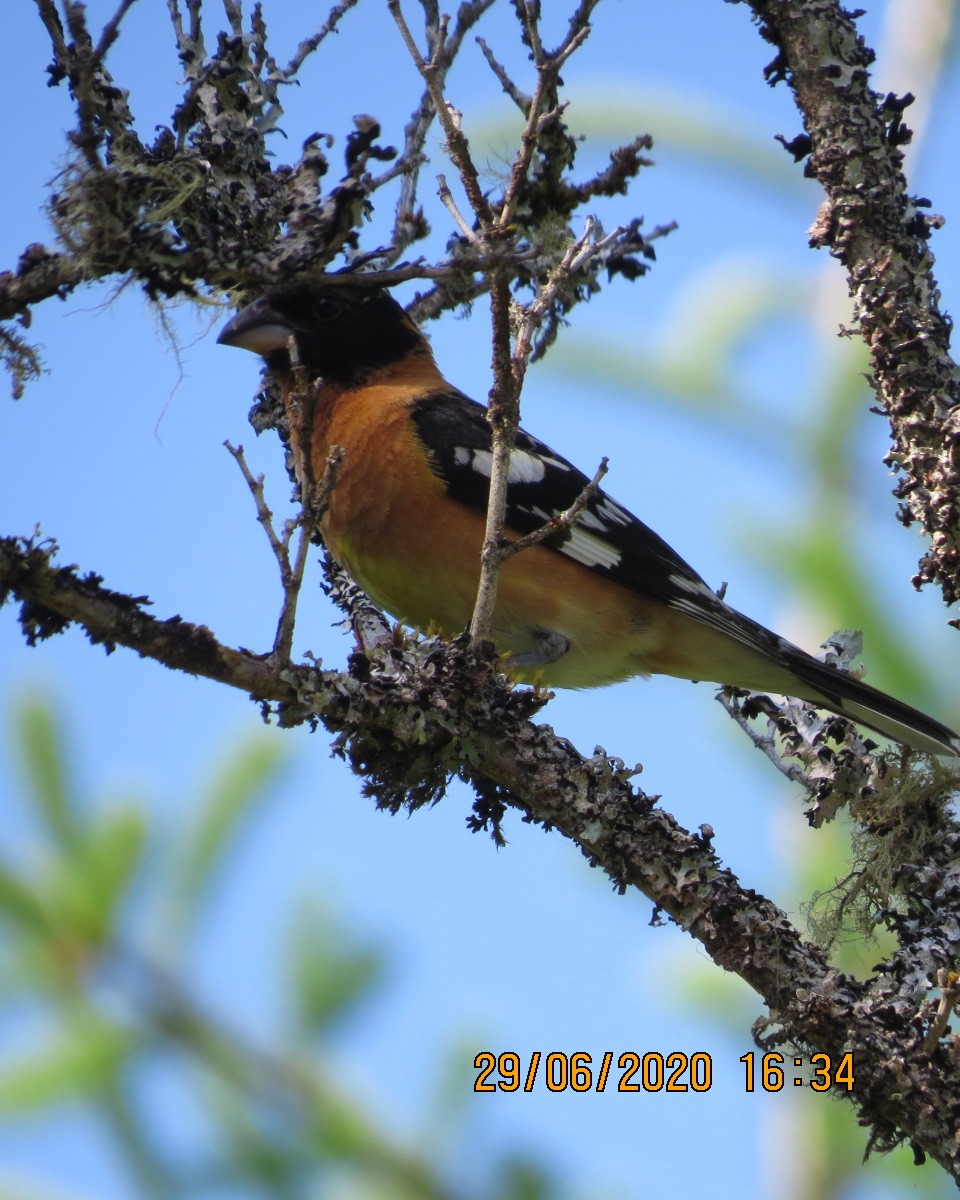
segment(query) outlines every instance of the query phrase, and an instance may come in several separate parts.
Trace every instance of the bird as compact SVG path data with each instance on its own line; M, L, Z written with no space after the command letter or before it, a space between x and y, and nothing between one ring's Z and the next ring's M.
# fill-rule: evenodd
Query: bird
M285 406L290 406L302 371L312 386L311 415L302 450L320 479L331 446L342 447L343 459L319 527L327 551L378 607L414 629L455 637L469 625L477 591L492 459L492 435L485 408L449 383L440 371L427 338L394 297L383 288L341 281L272 287L237 312L218 334L218 343L258 353L278 379ZM662 674L801 699L909 747L937 756L960 756L960 735L930 716L819 660L731 607L652 529L598 487L570 526L507 559L502 568L490 636L514 677L546 687L591 688L638 676ZM590 480L567 459L521 428L509 460L505 535L514 538L538 529L580 497Z

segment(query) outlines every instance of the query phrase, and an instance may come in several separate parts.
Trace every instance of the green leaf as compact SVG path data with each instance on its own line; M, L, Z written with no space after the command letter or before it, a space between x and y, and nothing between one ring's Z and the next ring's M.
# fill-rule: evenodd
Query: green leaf
M6 918L11 934L5 945L7 971L5 981L11 990L37 992L75 990L77 973L90 959L86 925L86 899L81 889L63 884L76 878L73 869L58 861L46 870L34 873L29 882L4 865L0 865L0 917ZM79 896L79 903L74 903L68 898Z
M10 1115L36 1111L48 1105L106 1090L135 1045L136 1036L132 1031L107 1022L88 1012L53 1036L39 1049L21 1056L0 1071L0 1113Z
M226 1177L248 1179L267 1189L269 1195L280 1198L293 1195L293 1180L300 1170L306 1157L297 1122L287 1119L281 1128L272 1128L273 1123L258 1117L255 1107L249 1103L249 1098L223 1085L223 1081L215 1081L215 1085L208 1095L208 1115L219 1124L221 1149ZM293 1117L292 1107L287 1117Z
M528 1157L518 1155L506 1158L500 1165L499 1172L500 1177L494 1191L497 1200L547 1200L551 1197L559 1196L561 1192L543 1165Z
M29 784L30 796L45 827L58 847L65 852L74 850L79 836L79 830L67 781L63 737L51 703L39 695L26 695L14 703L13 725L19 754Z
M308 1035L322 1033L338 1020L348 1016L362 998L382 976L384 964L382 952L370 947L357 949L336 927L328 914L314 904L298 913L293 926L289 959L295 1015L299 1028Z
M0 864L0 917L5 917L22 931L27 930L33 934L38 934L45 937L50 933L51 927L47 911L39 892L25 880L4 864Z
M247 735L232 746L201 796L192 824L184 833L180 857L170 891L173 904L173 923L178 932L186 927L222 858L225 845L240 823L258 801L263 800L276 779L288 753L277 736L257 733L254 737Z
M143 811L131 805L99 813L86 830L82 856L73 873L73 882L78 894L68 898L81 906L86 915L86 934L94 940L102 943L114 928L119 907L127 892L128 886L142 860L147 827L146 817Z

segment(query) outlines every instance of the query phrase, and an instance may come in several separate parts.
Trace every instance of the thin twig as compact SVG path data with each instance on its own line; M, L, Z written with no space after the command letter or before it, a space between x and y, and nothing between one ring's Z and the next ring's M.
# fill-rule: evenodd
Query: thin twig
M515 333L515 346L513 356L514 372L521 384L532 352L533 335L547 313L571 278L594 258L601 256L627 230L627 226L621 226L598 240L594 240L598 225L594 217L587 217L583 233L576 239L569 243L561 259L538 290L533 300L524 308Z
M480 239L463 216L459 209L447 183L446 177L440 173L437 177L438 185L438 195L441 201L450 213L461 232L468 242L474 245L480 245Z
M490 539L485 541L481 562L481 579L478 589L478 596L471 624L471 636L477 639L488 636L495 605L500 570L508 558L572 527L587 504L596 496L601 481L608 469L608 459L604 456L594 476L582 490L568 509L556 514L535 530L516 539L505 538L502 533L503 521L496 518L500 502L500 496L488 500L487 530ZM502 480L507 481L509 472L509 453L507 453L507 469L501 472ZM501 531L498 541L494 541L498 524ZM503 505L505 509L506 491L504 487Z
M182 46L184 39L184 35L182 15L179 4L179 0L167 0L168 14L170 18L174 33L178 46Z
M448 153L458 170L469 200L484 230L493 225L493 212L482 190L478 172L472 160L466 136L458 126L448 107L443 91L443 83L435 63L425 61L416 44L400 8L399 0L387 0L387 6L397 25L406 46L429 91L434 108L447 140Z
M739 698L732 690L724 688L717 693L717 699L724 709L746 734L755 747L762 752L782 775L801 786L811 795L816 795L816 790L801 767L795 764L787 764L778 752L773 734L773 723L768 719L770 732L766 735L758 733L743 714Z
M136 0L121 0L119 7L112 18L106 23L94 52L91 66L95 69L100 64L118 36L120 24L123 18Z
M281 538L277 535L273 522L273 513L266 501L264 490L264 474L254 476L246 462L243 445L236 447L227 439L223 444L236 462L254 499L257 512L257 518L265 532L283 578L289 571L289 559L288 555L289 535Z
M578 30L588 24L594 10L601 0L581 0L579 6L571 16L568 26L565 42L570 40Z
M937 972L937 986L941 991L936 1013L924 1038L923 1048L928 1053L932 1052L946 1030L949 1021L960 1001L960 975L952 971L942 969Z
M511 301L508 279L501 270L493 273L491 289L491 319L493 331L493 385L487 414L492 436L490 481L477 596L470 626L471 637L476 641L488 638L492 624L502 560L500 553L505 521L510 457L519 423L519 389L514 375L510 352Z
M501 84L504 91L512 100L526 118L532 103L532 97L523 93L511 78L504 67L496 58L485 39L478 36L476 40L489 66Z
M239 0L221 0L225 14L230 25L234 36L241 37L243 34L243 19L242 8Z
M570 529L586 506L598 494L600 482L607 473L609 459L604 455L595 474L568 508L552 517L541 526L520 538L504 542L502 546L502 555L503 561L515 554L541 543L551 537Z
M539 3L533 3L529 0L521 0L521 3L516 5L517 15L531 50L534 62L539 69L545 60L545 56L539 33Z
M336 485L345 454L341 446L335 445L328 449L323 475L303 501L300 512L290 528L290 534L299 527L299 537L295 559L290 570L288 583L284 587L284 601L279 620L273 650L274 657L281 662L289 661L291 656L298 598L302 585L309 548L314 536L319 530L321 519L327 507L330 495Z
M537 56L542 53L542 47L534 50L538 73L537 85L529 107L526 124L520 138L520 151L512 169L510 179L498 218L500 224L504 227L512 223L522 191L526 185L530 167L542 128L540 122L544 114L544 105L554 89L561 64L587 39L590 27L584 27L575 34L569 43L557 52L557 56L544 59ZM536 19L528 7L528 26L536 31ZM539 38L535 44L539 48Z
M508 558L570 528L584 508L597 493L600 482L607 471L608 459L604 457L593 478L583 489L568 509L555 515L538 528L515 540L503 537L510 453L516 428L509 430L495 430L494 451L506 455L507 467L496 476L503 481L503 496L491 496L488 503L484 545L481 557L481 575L476 603L470 627L471 636L478 640L489 636L497 594L500 571ZM495 472L491 469L491 492ZM500 515L501 504L504 510L504 516ZM509 432L509 442L505 436Z
M65 39L62 21L53 0L36 0L38 12L50 38L55 56L65 67L70 53Z
M538 6L528 3L516 7L537 71L536 89L528 102L481 39L481 48L498 79L525 114L525 125L503 198L495 211L480 188L478 173L457 111L444 95L445 70L440 69L444 38L440 29L434 39L429 33L430 61L425 60L403 16L398 0L388 0L388 6L412 59L424 82L447 139L447 152L458 173L477 222L475 230L457 208L444 176L439 178L439 196L467 242L486 251L514 239L511 228L528 181L533 158L543 132L561 116L565 106L555 99L560 66L583 44L590 32L586 20L595 0L584 0L578 10L582 21L571 25L563 43L552 55L545 54L540 37ZM499 573L506 555L503 549L509 463L519 422L519 392L531 356L533 333L570 278L592 258L602 253L626 231L621 228L607 238L595 238L595 225L589 221L583 235L571 242L557 267L538 288L533 302L524 309L512 302L509 275L485 262L483 271L491 281L491 316L493 327L493 377L488 414L492 435L490 482L478 593L470 628L475 640L489 635L495 606Z
M435 115L431 88L427 86L404 131L404 150L390 167L373 181L371 192L398 176L402 178L400 196L396 208L390 261L395 261L411 242L425 233L425 223L417 212L416 203L420 169L427 160L424 145ZM447 74L459 51L464 37L495 0L469 0L460 5L453 31L444 20L442 31L438 5L433 2L424 5L428 43L431 47L431 67L433 75L433 89L443 91Z
M341 0L341 3L335 5L331 10L326 20L316 34L300 43L297 50L285 69L284 76L288 79L293 79L296 75L309 55L315 52L325 38L332 33L337 31L338 24L346 13L357 4L358 0Z
M285 522L282 536L278 534L273 522L273 514L265 499L263 475L253 476L246 462L243 449L225 441L224 445L237 463L254 499L258 519L264 530L278 565L283 596L283 600L271 656L278 662L290 662L298 601L311 541L317 531L343 460L343 450L338 446L330 447L323 475L315 488L302 489L304 497L298 516ZM299 529L300 533L294 558L291 562L290 546L294 532Z

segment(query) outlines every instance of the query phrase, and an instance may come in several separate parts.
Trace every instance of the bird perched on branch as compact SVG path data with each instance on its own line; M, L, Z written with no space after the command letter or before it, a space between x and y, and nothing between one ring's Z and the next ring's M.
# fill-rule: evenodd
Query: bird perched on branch
M444 380L424 335L388 292L339 284L293 286L272 290L234 315L217 341L257 352L278 375L288 415L297 402L299 454L314 479L321 477L330 446L343 447L343 461L320 528L330 553L378 605L410 626L457 635L469 624L476 596L491 466L491 432L484 409ZM598 488L570 527L506 560L501 572L491 636L515 675L550 686L585 688L658 673L797 697L850 719L892 739L935 755L960 755L960 736L940 722L816 659L728 606L665 541ZM506 536L527 534L572 506L590 481L567 460L521 429L509 462ZM311 386L298 403L290 351Z

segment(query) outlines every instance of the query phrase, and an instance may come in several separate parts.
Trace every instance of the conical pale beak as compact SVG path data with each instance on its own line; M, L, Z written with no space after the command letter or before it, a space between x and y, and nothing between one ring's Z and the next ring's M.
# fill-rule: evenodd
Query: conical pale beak
M264 355L286 348L294 330L288 321L271 307L263 297L245 307L235 314L219 333L217 343L246 349L257 354Z

